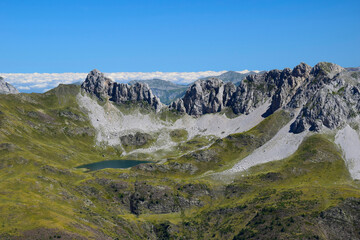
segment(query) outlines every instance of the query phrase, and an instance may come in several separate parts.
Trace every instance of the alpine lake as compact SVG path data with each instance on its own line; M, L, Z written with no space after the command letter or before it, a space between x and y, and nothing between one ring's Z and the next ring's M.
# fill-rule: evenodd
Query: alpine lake
M119 168L121 169L128 168L144 163L153 163L152 161L148 161L132 160L106 160L102 161L88 164L81 165L75 168L84 168L89 170L90 171L94 171L103 169L108 168L115 168L115 169Z

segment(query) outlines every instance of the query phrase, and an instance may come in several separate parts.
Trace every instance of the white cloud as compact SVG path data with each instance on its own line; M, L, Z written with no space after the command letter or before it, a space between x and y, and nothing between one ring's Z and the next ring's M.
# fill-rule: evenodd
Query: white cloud
M35 84L30 86L30 88L35 88L42 89L47 87L51 84L44 82L46 83L41 83Z
M132 80L145 80L157 78L159 79L166 80L182 84L188 84L200 78L202 78L210 76L217 76L227 71L205 71L201 72L124 72L108 73L104 73L108 76L116 81L121 81L126 82Z
M17 89L20 90L29 90L32 89L28 86L18 86Z
M257 70L251 70L251 71L246 69L241 71L235 71L242 74L245 74L251 72L259 73L261 71Z
M16 86L19 90L34 91L38 92L42 90L54 87L61 83L68 84L80 81L81 82L85 80L87 73L0 73L0 76L4 77L6 81ZM188 84L200 78L211 76L217 76L227 71L204 71L200 72L121 72L105 73L105 75L111 78L115 81L120 82L128 82L132 80L145 80L157 78L170 81L181 84ZM246 72L249 70L244 70L242 72Z

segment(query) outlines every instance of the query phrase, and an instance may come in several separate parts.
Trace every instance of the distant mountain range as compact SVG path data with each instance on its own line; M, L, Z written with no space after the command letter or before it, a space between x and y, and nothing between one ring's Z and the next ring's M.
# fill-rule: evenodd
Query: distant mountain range
M134 80L129 82L130 86L138 82L145 83L147 83L151 89L154 95L155 95L160 98L160 101L165 104L169 104L176 99L179 98L183 97L188 87L188 85L182 85L174 83L173 82L159 79L153 79L149 80Z
M232 71L228 71L218 76L214 76L203 78L201 79L204 80L214 78L214 77L219 79L223 81L224 82L231 82L235 84L239 83L246 77L250 75L259 74L266 72L264 71L246 71L240 72Z

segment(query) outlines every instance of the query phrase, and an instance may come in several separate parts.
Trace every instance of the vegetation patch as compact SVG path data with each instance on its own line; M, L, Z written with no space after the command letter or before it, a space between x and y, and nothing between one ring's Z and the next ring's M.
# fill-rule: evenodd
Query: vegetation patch
M177 142L179 142L184 141L188 139L188 132L184 129L176 129L170 132L170 136L172 140L172 141Z

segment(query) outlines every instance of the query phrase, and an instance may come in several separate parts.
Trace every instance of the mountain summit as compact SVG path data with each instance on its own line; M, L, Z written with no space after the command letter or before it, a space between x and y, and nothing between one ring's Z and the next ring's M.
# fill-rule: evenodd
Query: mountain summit
M132 85L124 84L115 82L109 78L105 77L105 75L96 69L93 69L87 76L85 80L81 85L81 88L87 92L96 95L100 99L107 98L111 101L116 103L135 102L147 102L151 106L157 111L161 109L162 105L158 97L154 96L148 84L138 82Z
M6 82L5 82L4 78L0 77L0 94L16 94L20 92L15 88L15 87L10 84Z
M272 70L264 73L247 76L237 88L232 82L225 83L217 78L202 79L197 81L189 87L183 98L177 100L170 104L170 108L192 115L197 116L208 113L214 113L222 111L225 107L229 107L237 114L248 114L258 107L266 102L270 103L268 110L262 116L267 117L280 108L292 111L300 109L295 122L291 126L290 131L294 133L299 133L305 130L317 131L324 127L333 129L342 125L358 116L360 111L360 86L358 73L353 71L347 70L333 63L319 62L313 68L302 62L293 69L287 68L280 70Z

